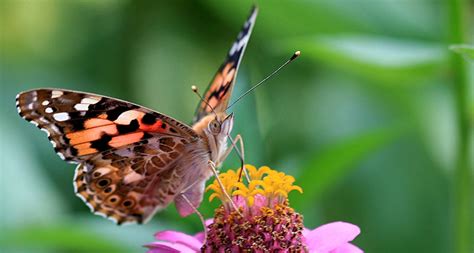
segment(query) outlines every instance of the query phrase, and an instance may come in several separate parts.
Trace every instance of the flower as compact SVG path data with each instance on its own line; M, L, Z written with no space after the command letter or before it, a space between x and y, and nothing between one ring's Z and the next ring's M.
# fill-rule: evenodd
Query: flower
M216 179L206 190L212 190L210 201L216 198L221 199L222 205L215 210L214 219L206 221L206 239L203 231L193 236L175 231L164 231L156 233L155 238L159 241L144 245L149 248L149 253L168 252L240 252L245 249L251 252L304 252L327 253L362 253L362 250L350 243L360 232L359 226L344 222L334 222L323 225L313 230L309 230L303 226L303 217L289 206L288 193L292 191L304 192L299 186L293 185L295 181L293 177L271 169L265 166L258 168L251 165L246 165L246 172L247 184L243 183L240 170L236 172L232 170L220 174L219 178L226 192L225 194Z

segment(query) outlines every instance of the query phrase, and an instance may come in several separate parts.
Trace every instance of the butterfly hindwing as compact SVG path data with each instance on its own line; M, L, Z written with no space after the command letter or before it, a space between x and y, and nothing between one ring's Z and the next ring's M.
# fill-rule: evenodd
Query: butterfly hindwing
M185 171L179 160L183 159L185 147L189 144L185 138L174 136L163 136L149 140L146 144L135 145L131 148L104 152L87 161L83 162L77 167L74 180L75 192L90 208L93 213L109 218L119 224L126 223L143 223L150 219L155 212L167 206L181 189Z
M204 100L208 102L210 106L212 106L216 112L224 112L230 100L238 69L243 55L251 34L258 12L258 10L255 6L251 11L250 15L244 24L236 40L233 44L227 55L225 60L220 67L210 83L208 88L204 95ZM204 102L200 102L197 108L195 115L194 122L197 122L205 116L211 113L211 109Z
M87 93L55 89L38 89L20 93L17 97L17 108L20 115L47 133L50 140L59 156L65 160L76 162L82 162L94 155L109 150L113 150L136 143L141 143L153 137L166 135L173 136L184 136L188 138L193 138L197 136L191 128L167 116L125 101Z

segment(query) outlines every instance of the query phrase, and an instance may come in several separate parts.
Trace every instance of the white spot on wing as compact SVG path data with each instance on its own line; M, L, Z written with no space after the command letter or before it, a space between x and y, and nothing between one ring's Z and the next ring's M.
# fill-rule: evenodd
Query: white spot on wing
M50 102L47 100L46 100L41 103L43 106L47 106Z
M247 43L249 39L249 33L247 33L243 38L235 42L232 46L231 50L229 51L229 55L232 55L236 53L236 52L241 50Z
M93 211L95 211L92 205L89 203L83 198L83 200L85 203L89 208L91 212L95 214L95 212Z
M62 96L63 94L63 92L59 90L53 90L52 92L52 96L50 97L55 98L57 98Z
M53 113L53 109L51 107L47 107L45 110L46 113Z
M73 183L74 191L78 197L79 197L84 200L82 196L83 195L78 194L77 191L77 186L76 182L78 175L79 170L81 166L82 165L78 165L75 170L73 179Z
M111 216L107 217L107 219L108 219L114 222L114 223L118 223L118 220Z
M58 152L57 151L57 155L63 160L65 160L65 157L62 153Z
M81 104L77 104L73 107L78 111L87 111L90 104L80 103Z
M46 129L45 128L41 128L40 130L46 133L48 137L50 136L50 132Z
M69 113L63 112L61 113L57 113L53 114L53 118L58 121L65 121L70 119L69 115L67 114Z
M145 114L145 113L139 111L133 110L128 110L130 111L126 111L120 114L119 116L114 122L118 124L123 124L125 125L130 124L131 121L136 119L138 117L136 116L141 116Z
M89 96L91 97L86 97L81 100L81 103L84 104L95 104L99 102L101 98L99 97L95 97Z
M100 173L100 176L99 177L108 173L112 170L111 169L106 167L100 167L102 168L97 168L94 172L94 173L96 172Z
M52 141L50 141L50 142L55 149L57 146L56 142Z
M108 217L103 213L98 211L93 213L95 214L102 217L106 218L110 218Z
M123 181L126 185L127 184L137 181L141 180L145 177L143 175L139 174L134 171L132 171L124 177Z
M77 195L82 201L86 202L86 199L81 194L77 192L78 188L77 190L77 185L74 183L73 182L74 188L74 192L76 193L76 197Z

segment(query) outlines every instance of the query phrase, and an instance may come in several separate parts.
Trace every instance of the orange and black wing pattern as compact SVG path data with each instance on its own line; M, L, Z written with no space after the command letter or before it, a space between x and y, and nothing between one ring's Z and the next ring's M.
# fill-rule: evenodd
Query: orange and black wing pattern
M190 127L167 116L128 102L93 94L57 89L37 89L20 93L17 97L16 103L19 114L25 119L47 133L49 139L58 155L64 160L79 163L85 161L96 154L110 150L114 150L131 145L145 142L151 138L162 136L178 136L188 139L197 138L196 134Z
M93 213L109 218L119 224L126 223L143 223L150 219L155 212L167 206L182 189L182 180L185 172L179 162L185 155L185 149L199 150L193 146L199 138L190 127L164 115L128 102L93 94L57 89L38 89L20 93L17 97L16 103L19 115L47 133L49 139L58 155L64 160L78 164L74 180L75 192L90 208ZM205 154L205 150L200 152Z
M230 100L238 69L243 55L251 34L257 15L258 9L254 6L248 18L228 53L224 62L219 68L204 95L204 99L213 107L216 112L223 112L225 111ZM205 116L212 112L210 108L204 102L200 102L195 113L194 123L195 123Z

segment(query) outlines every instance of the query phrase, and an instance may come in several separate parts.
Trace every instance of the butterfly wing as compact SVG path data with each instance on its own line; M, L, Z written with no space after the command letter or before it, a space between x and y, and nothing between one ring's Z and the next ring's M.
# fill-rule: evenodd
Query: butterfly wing
M186 160L185 149L188 144L185 138L173 136L165 136L158 138L152 138L145 144L135 144L130 148L103 152L80 164L76 169L74 180L75 192L90 208L94 213L111 219L119 224L126 223L143 223L148 221L158 210L162 209L175 199L176 195L184 189L189 181L186 175L196 171L189 171L190 167L183 166L182 160ZM202 161L206 161L204 152Z
M145 141L156 136L181 136L188 139L197 138L197 134L188 126L170 117L132 103L93 94L57 89L38 89L20 93L17 97L17 110L22 117L47 133L49 139L58 155L65 160L80 163L101 152L117 149L126 146Z
M238 69L244 52L250 37L256 18L258 11L259 10L254 6L248 18L228 53L225 60L218 70L207 89L204 96L204 100L208 102L215 110L217 112L224 112L230 100ZM200 102L195 113L194 123L198 122L201 119L212 112L210 108L204 102Z
M183 169L178 162L184 156L186 148L192 148L205 154L205 148L195 146L199 141L197 134L188 126L164 115L134 104L98 95L57 89L38 89L21 93L17 97L17 108L20 115L47 133L50 140L59 156L64 160L81 164L77 167L74 184L77 193L95 213L110 217L119 223L128 222L142 222L151 217L154 212L170 203L182 186Z

